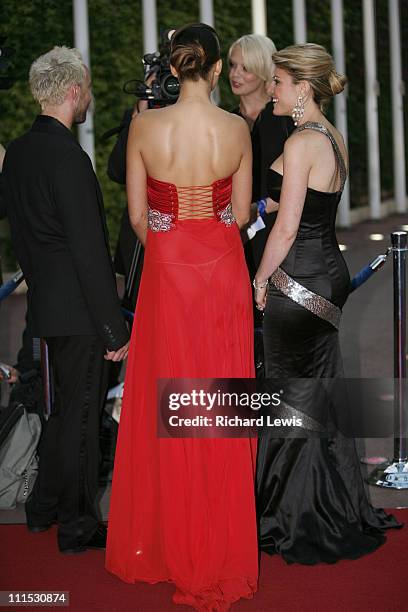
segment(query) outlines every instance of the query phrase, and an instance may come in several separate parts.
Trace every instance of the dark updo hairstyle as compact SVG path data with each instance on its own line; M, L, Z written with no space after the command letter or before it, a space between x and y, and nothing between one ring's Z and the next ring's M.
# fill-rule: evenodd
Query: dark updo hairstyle
M216 32L211 26L201 23L194 23L182 27L175 31L171 39L171 44L170 63L176 69L180 83L186 80L198 81L200 78L207 79L212 67L221 57L219 40Z

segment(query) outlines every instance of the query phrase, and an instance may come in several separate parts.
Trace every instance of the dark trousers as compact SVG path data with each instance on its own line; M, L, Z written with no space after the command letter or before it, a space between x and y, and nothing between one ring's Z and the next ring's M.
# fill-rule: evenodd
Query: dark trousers
M98 476L100 455L99 442L100 419L107 388L107 363L103 358L105 348L98 336L87 335L47 338L53 376L55 396L52 413L46 424L39 447L39 472L32 494L26 504L27 523L34 525L43 525L54 521L58 522L58 542L60 549L79 547L87 542L95 531L98 523L98 515L95 501L98 488Z

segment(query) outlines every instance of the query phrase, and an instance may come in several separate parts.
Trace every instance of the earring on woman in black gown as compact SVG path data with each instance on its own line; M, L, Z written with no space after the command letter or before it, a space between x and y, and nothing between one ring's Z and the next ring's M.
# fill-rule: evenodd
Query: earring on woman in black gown
M293 109L292 112L292 116L294 123L295 126L297 126L299 121L303 118L305 109L304 101L302 96L299 96L298 99L297 103Z

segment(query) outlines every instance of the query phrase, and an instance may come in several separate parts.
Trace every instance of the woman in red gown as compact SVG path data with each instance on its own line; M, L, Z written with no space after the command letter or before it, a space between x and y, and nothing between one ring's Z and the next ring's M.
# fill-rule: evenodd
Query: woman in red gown
M246 438L161 438L157 437L156 381L160 378L204 378L253 377L253 329L250 285L238 228L248 221L251 196L251 141L245 121L214 106L209 98L221 71L220 48L216 32L205 24L193 24L176 31L172 38L171 65L181 84L180 98L172 107L146 111L134 118L130 129L127 156L127 189L131 222L146 251L128 361L110 507L106 568L126 582L144 581L152 583L169 580L175 584L174 602L189 605L198 610L227 610L238 598L251 598L257 589L258 561L254 494L255 440Z

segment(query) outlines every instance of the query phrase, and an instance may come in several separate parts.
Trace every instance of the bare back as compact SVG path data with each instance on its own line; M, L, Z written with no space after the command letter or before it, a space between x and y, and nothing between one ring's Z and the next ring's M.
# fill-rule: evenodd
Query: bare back
M243 119L220 109L208 101L198 100L178 102L173 106L162 109L144 111L133 119L130 127L127 151L127 189L130 220L143 244L146 236L148 206L146 192L148 177L174 185L180 189L180 196L184 187L212 186L215 182L232 176L231 202L233 215L239 226L243 226L249 219L252 190L252 147L248 127ZM194 190L191 198L190 193L183 206L185 216L200 218L201 212L199 197L194 202ZM213 212L208 210L203 216L208 217Z
M187 102L162 109L147 111L144 116L145 124L144 131L150 134L141 147L141 153L148 175L178 185L208 185L218 179L233 175L239 169L244 152L242 137L243 128L239 118L218 108L214 105L197 102Z

